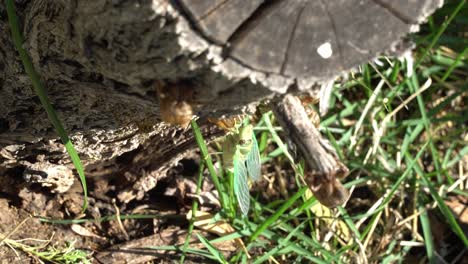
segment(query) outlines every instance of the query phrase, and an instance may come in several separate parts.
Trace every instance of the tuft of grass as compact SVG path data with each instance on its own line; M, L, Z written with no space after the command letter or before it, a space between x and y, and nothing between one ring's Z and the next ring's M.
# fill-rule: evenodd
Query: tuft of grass
M227 209L231 209L228 211L232 211L232 208L236 208L232 204L228 203L232 200L227 197L225 188L221 185L219 176L214 166L210 155L208 151L207 145L203 137L198 125L195 120L192 120L191 123L192 130L194 131L195 138L198 145L202 156L202 160L208 169L212 180L218 193L220 194L219 197L222 208Z
M41 263L48 262L46 263L69 264L81 263L84 264L91 264L90 258L90 254L74 247L74 242L66 242L65 247L57 247L51 244L53 240L53 236L48 240L42 240L29 238L18 240L11 239L10 236L23 226L30 218L26 218L6 235L0 233L0 245L6 245L14 251L19 250L31 256L36 259ZM42 243L38 245L31 245L26 243L28 241L35 244Z
M194 224L198 209L199 205L198 200L194 198L192 206L192 217L190 220L186 238L182 249L182 255L180 261L181 264L184 263L185 257L186 257L186 253L194 227ZM203 176L204 168L203 163L201 167L200 165L198 180L197 181L196 195L200 195L200 190L202 186L203 182Z
M34 257L35 258L48 263L65 264L74 264L76 263L91 264L90 255L86 252L81 250L74 247L74 242L67 242L65 247L43 246L29 246L24 243L9 239L7 239L3 242L7 245L12 248L20 250Z

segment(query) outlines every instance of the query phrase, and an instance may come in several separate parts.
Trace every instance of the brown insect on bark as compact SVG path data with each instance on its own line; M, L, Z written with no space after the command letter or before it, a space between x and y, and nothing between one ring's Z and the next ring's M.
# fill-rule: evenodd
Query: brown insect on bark
M160 109L160 116L163 121L173 125L177 125L183 127L187 127L191 120L193 116L193 110L191 102L193 95L194 89L185 83L170 84L166 84L160 81L156 81L156 89L158 93Z

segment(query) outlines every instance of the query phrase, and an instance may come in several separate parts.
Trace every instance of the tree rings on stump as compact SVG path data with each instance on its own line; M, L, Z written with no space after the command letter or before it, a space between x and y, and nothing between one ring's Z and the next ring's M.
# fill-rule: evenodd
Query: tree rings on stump
M192 23L204 37L213 43L223 47L226 56L253 70L295 78L309 78L320 81L327 81L385 52L391 52L409 32L416 30L416 26L442 4L443 0L335 0L329 1L320 0L177 0Z

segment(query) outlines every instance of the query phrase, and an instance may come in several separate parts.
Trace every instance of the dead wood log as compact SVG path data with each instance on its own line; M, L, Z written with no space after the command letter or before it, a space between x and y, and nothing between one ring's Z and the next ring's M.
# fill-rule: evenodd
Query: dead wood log
M47 87L48 94L70 134L84 163L88 175L111 175L128 179L126 186L120 186L121 190L133 189L134 194L124 197L141 196L141 185L134 183L142 175L157 175L144 179L155 183L167 166L178 159L160 159L156 153L178 157L195 146L187 131L162 123L154 81L162 81L175 89L181 82L193 88L193 95L190 100L194 113L203 121L205 117L246 112L259 102L279 95L304 91L317 94L317 86L384 52L398 54L402 52L403 38L441 4L442 0L404 1L379 0L349 1L275 0L271 1L213 0L194 1L184 0L147 0L141 1L115 0L38 0L30 1L16 1L25 40L24 45ZM0 113L0 177L9 177L21 173L36 163L64 165L72 168L66 153L31 87L11 40L4 3L0 3ZM133 171L123 164L129 159L134 163ZM206 128L207 135L212 135L210 128ZM3 186L0 191L9 192Z

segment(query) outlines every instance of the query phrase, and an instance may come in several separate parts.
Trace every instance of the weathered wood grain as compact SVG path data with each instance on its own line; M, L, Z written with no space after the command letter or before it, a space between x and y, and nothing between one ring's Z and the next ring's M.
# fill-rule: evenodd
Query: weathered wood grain
M225 0L216 0L200 1L200 4L192 5L192 0L181 0L181 2L193 16L197 22L197 24L205 33L210 38L220 43L225 43L228 39L244 21L249 18L256 9L264 0L251 0L247 1L243 0L233 0L229 1Z
M442 0L422 0L402 1L380 0L336 0L332 1L318 0L287 0L255 1L227 0L223 1L205 0L196 1L180 0L192 19L193 23L197 25L203 34L225 48L227 57L231 58L250 68L258 71L292 77L305 77L326 80L366 62L381 53L392 49L400 39L410 32L432 11L441 4Z

